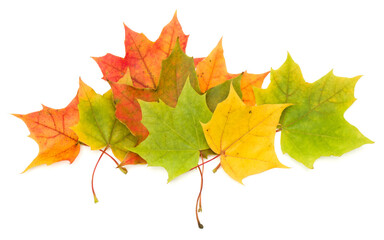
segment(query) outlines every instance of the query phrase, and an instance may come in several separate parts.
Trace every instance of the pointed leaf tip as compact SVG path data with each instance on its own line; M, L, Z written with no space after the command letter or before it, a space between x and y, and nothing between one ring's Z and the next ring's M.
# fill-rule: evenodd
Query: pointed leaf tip
M290 62L295 63L290 53L288 51L287 53L287 57L285 62L288 63Z

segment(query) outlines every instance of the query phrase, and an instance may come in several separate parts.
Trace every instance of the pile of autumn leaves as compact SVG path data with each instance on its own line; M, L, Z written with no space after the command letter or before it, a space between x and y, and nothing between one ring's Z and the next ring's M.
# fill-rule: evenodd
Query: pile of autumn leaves
M214 153L220 156L220 164L224 171L236 181L241 182L244 177L274 168L284 168L277 158L274 148L274 140L276 132L281 132L281 143L282 151L311 169L315 160L322 156L339 156L364 144L373 143L343 118L344 113L354 101L354 87L359 77L350 78L338 77L331 72L314 83L308 83L304 80L299 67L289 55L285 63L279 69L270 71L271 82L267 89L261 89L262 82L269 72L261 74L252 74L245 72L238 74L229 74L226 69L221 40L206 58L193 59L185 54L188 36L184 34L175 14L171 22L164 27L159 38L153 43L144 36L125 27L125 44L126 56L122 58L109 54L102 57L94 58L103 73L103 79L110 84L111 90L101 96L80 80L78 94L66 108L56 109L45 107L40 111L24 115L15 115L25 122L31 132L31 136L39 145L39 154L25 170L44 164L49 165L56 162L66 160L73 162L78 155L81 145L85 145L104 154L107 149L111 149L115 157L111 156L122 171L126 171L124 165L135 164L147 164L151 166L161 166L168 171L169 181L197 166L199 161L199 157Z

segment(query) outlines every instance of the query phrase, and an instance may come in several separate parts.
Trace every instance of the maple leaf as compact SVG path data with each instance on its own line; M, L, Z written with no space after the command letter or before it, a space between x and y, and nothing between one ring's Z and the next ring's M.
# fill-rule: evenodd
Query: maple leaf
M194 66L193 58L187 56L182 50L178 40L169 57L163 61L158 87L155 89L138 89L127 84L124 82L130 82L128 73L125 78L120 79L118 83L110 82L116 104L116 117L126 125L134 135L139 138L139 143L145 139L148 135L148 131L141 122L142 116L138 99L149 102L154 102L160 99L169 106L175 107L188 75L192 84L198 89L198 84Z
M113 97L116 103L116 116L120 121L126 125L133 135L134 134L138 139L138 143L144 140L148 135L148 131L142 123L141 124L142 116L140 106L137 100L138 99L150 102L157 101L159 100L152 89L138 89L129 85L120 83L109 82L113 93Z
M24 121L30 131L30 137L38 143L39 147L39 154L23 172L25 172L32 168L43 164L50 165L56 162L67 160L71 163L76 159L80 150L80 146L77 135L69 128L73 126L77 123L79 118L77 106L78 102L78 97L76 96L67 107L60 109L54 109L44 106L42 110L24 115L18 114L12 114Z
M256 103L254 94L253 89L253 87L260 88L262 87L262 84L264 80L269 73L269 71L261 74L251 74L246 72L248 71L245 71L242 75L241 81L241 85L242 99L244 103L250 106L254 106Z
M238 77L242 74L230 74L227 71L222 44L222 38L217 45L212 51L206 58L199 58L194 60L196 65L196 73L197 73L200 90L203 93L207 92L208 90L229 80ZM269 72L261 74L252 74L245 72L242 73L243 77L241 81L241 90L244 94L244 102L249 105L255 105L255 101L252 86L260 88L265 78Z
M313 164L318 157L323 156L340 156L345 153L361 146L361 145L373 142L361 134L358 129L347 122L343 117L344 113L351 105L356 100L354 96L354 87L360 76L352 78L338 77L334 75L332 71L320 79L313 83L309 83L305 82L299 66L294 62L289 54L286 61L278 70L271 70L271 82L267 89L254 89L257 104L284 103L292 103L295 105L283 112L280 122L282 134L281 141L282 152L286 153L309 168L313 168Z
M246 106L242 101L231 85L228 96L223 102L219 103L210 121L206 124L202 124L205 136L209 146L215 153L220 155L221 165L226 173L238 182L242 183L242 179L250 175L259 173L274 168L286 168L278 160L274 150L274 139L281 112L291 104L271 104L259 106Z
M228 74L224 57L222 43L222 38L217 45L207 57L199 62L196 67L196 72L199 80L199 84L201 92L204 93L209 89L224 82L232 77Z
M189 76L189 80L191 83L193 88L197 91L199 91L198 81L195 70L194 60L192 57L188 57L184 52L181 47L177 39L174 49L167 59L163 60L159 82L159 84L156 90L156 95L167 105L172 107L176 107L177 102L180 95L187 79Z
M241 84L242 74L232 79L226 81L210 89L206 92L206 100L208 108L213 112L214 112L218 104L222 102L227 98L230 91L231 86L232 86L237 94L240 98L242 97Z
M209 109L213 112L218 104L226 99L229 93L230 88L231 84L240 98L242 98L243 102L248 105L251 106L255 105L255 99L253 91L253 87L260 88L264 79L270 73L268 72L261 74L250 74L245 72L237 76L233 74L230 75L235 77L224 82L214 87L209 89L206 93L206 99Z
M103 57L95 57L93 58L98 64L103 73L103 79L114 82L116 82L125 75L129 68L133 83L133 86L141 88L149 88L156 89L159 79L162 60L166 59L171 53L177 39L180 38L180 47L184 52L186 47L188 36L184 34L175 12L171 22L164 27L158 39L154 42L150 41L144 34L135 32L124 25L125 29L125 46L126 54L124 59L110 54L108 54Z
M103 95L99 95L95 91L80 80L80 85L78 94L79 102L78 106L79 112L79 123L71 128L77 135L80 141L91 147L92 150L97 150L106 147L110 147L115 155L119 160L123 161L129 151L129 147L136 145L137 141L136 137L132 135L126 126L116 119L115 114L115 108L111 92L109 91Z
M203 56L202 58L194 58L194 63L195 67L203 60L204 60Z
M198 163L200 150L210 149L206 142L200 122L207 122L210 118L212 114L206 105L204 96L198 94L192 87L190 83L186 83L179 98L176 108L172 108L161 101L158 103L140 101L140 105L143 113L143 123L148 129L150 134L147 139L134 148L129 149L138 154L147 161L149 166L162 166L168 171L168 182L180 175L188 171Z
M189 35L185 35L179 22L177 18L177 11L175 11L174 15L170 23L167 24L163 29L159 37L154 44L154 49L156 49L156 51L160 51L160 53L155 53L156 57L160 57L162 59L169 57L176 43L177 39L178 39L181 48L184 53L185 51Z
M109 53L102 57L92 57L96 62L99 66L103 74L103 79L108 81L117 82L122 78L129 69L128 66L128 62L123 58L122 58Z
M147 164L147 162L137 154L132 152L128 152L123 161L122 160L119 166L118 166L119 168L123 166L130 165L143 164Z

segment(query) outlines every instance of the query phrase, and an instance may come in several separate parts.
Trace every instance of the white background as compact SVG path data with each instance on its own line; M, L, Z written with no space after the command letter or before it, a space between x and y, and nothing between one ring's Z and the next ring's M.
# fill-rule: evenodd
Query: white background
M384 239L384 148L383 141L384 33L384 8L379 1L232 1L216 3L209 1L127 1L100 2L93 1L65 1L61 4L50 1L1 1L0 6L0 80L1 87L0 162L0 239L219 239L225 237L229 239ZM345 118L376 143L362 147L339 157L320 158L315 164L315 170L310 170L280 152L279 133L276 139L276 151L279 159L292 169L277 169L244 179L244 186L237 183L220 170L215 175L211 171L219 161L207 163L201 219L206 228L199 230L195 221L194 206L200 185L198 171L189 172L168 184L166 170L141 166L130 167L127 176L115 169L112 161L107 156L103 158L96 173L95 186L100 202L94 205L90 186L91 174L99 154L83 147L76 161L71 165L65 162L35 168L24 174L20 174L38 153L38 145L28 135L28 130L22 121L9 114L39 111L42 103L55 109L65 107L76 94L79 76L99 93L105 92L108 88L97 65L90 57L111 53L124 57L124 33L123 22L135 31L142 32L154 42L163 28L171 19L176 9L185 34L190 34L187 50L188 55L198 57L207 56L222 36L228 71L232 73L242 72L261 73L280 66L285 60L288 51L300 66L306 80L312 82L334 69L335 75L349 77L364 75L357 84L355 95L358 99L346 113Z

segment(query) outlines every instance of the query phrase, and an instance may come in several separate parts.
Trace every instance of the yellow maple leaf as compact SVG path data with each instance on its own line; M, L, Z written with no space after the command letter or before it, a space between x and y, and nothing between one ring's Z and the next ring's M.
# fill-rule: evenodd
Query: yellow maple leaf
M206 124L202 124L207 142L211 149L216 153L220 155L221 161L221 165L226 173L235 180L241 183L244 178L250 175L256 174L274 168L286 168L277 158L274 149L274 140L277 127L282 111L291 104L268 104L260 106L248 106L242 102L231 85L229 96L223 102L218 105L210 121Z

